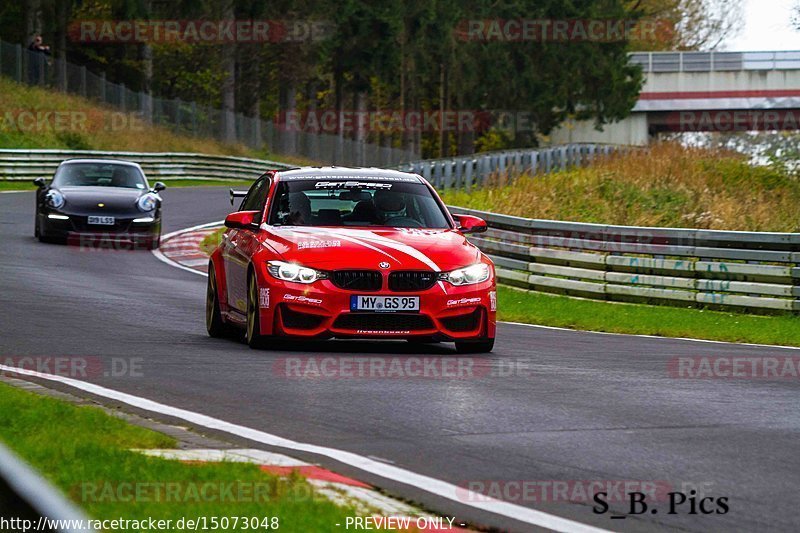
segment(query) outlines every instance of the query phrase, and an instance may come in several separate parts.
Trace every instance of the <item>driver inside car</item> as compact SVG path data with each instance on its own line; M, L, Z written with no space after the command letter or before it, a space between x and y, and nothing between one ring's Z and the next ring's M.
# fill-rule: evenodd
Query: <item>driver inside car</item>
M393 218L406 216L404 212L406 206L402 195L386 190L377 190L374 195L374 203L381 221L385 222Z

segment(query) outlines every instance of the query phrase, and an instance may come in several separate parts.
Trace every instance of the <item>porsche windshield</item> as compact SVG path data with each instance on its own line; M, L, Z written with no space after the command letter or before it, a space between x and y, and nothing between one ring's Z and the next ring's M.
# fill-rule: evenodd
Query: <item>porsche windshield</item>
M69 163L61 166L54 177L53 186L58 187L88 186L119 187L143 190L147 188L145 178L135 166L110 163Z
M440 204L423 183L407 181L360 180L356 178L330 179L315 179L283 181L279 183L269 221L273 225L312 226L373 226L438 229L451 227Z

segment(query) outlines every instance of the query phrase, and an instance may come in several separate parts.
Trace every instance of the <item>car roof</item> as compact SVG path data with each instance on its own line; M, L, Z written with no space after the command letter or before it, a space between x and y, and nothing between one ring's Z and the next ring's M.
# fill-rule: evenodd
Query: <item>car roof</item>
M141 166L137 163L129 161L124 160L112 159L90 158L75 158L73 159L69 159L62 161L60 165L77 163L94 164L116 164L135 167L142 171Z
M402 181L420 183L427 183L422 177L416 174L378 168L359 168L332 166L325 167L305 167L294 169L278 171L275 176L278 181L325 179L335 179L352 178L365 181Z

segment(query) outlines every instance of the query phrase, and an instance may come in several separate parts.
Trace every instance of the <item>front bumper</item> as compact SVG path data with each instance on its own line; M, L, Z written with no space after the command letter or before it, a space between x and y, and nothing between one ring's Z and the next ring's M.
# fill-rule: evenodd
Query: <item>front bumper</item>
M279 335L308 338L433 338L437 340L464 340L484 338L494 338L496 326L496 288L493 281L467 286L453 286L446 282L437 282L432 288L420 291L400 292L385 290L367 292L346 290L337 287L329 280L320 280L309 285L279 281L263 271L259 276L261 333L267 335ZM420 308L419 312L378 312L350 311L351 296L361 294L376 296L420 296Z
M40 213L39 218L39 231L42 236L48 239L61 241L84 248L109 248L107 247L134 249L140 247L147 248L158 242L161 234L161 220L160 216L149 222L134 222L134 217L117 217L114 225L106 226L102 225L92 226L87 223L87 216L77 215L62 215L70 217L66 220L49 218L47 213Z

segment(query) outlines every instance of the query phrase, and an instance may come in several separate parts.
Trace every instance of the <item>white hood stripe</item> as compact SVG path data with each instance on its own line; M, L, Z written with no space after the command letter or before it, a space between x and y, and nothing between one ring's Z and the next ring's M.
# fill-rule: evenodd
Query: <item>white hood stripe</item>
M339 232L333 232L325 230L305 231L293 230L299 233L325 236L326 237L342 239L367 248L382 254L401 264L401 261L387 252L381 249L362 241L362 240L347 236Z
M395 249L409 256L410 256L427 265L435 271L441 271L438 265L427 256L415 248L390 238L377 235L371 232L369 236L361 238L377 244L382 244L387 247Z

